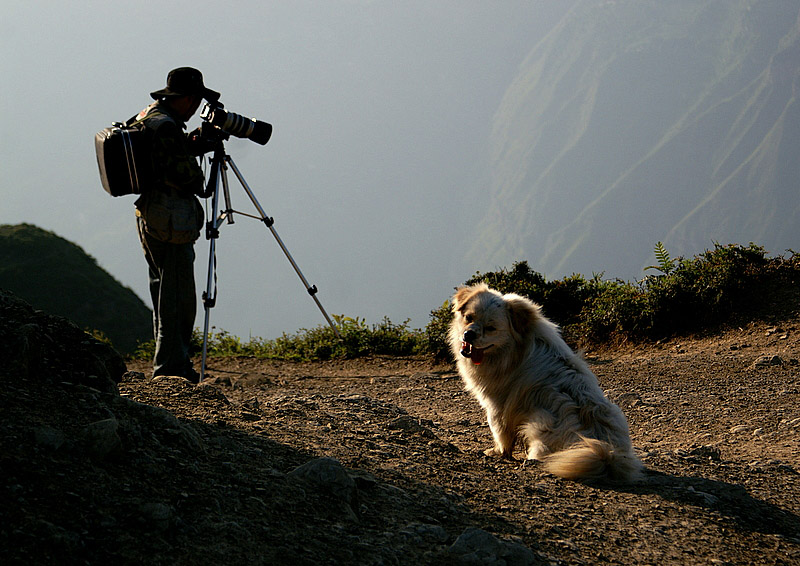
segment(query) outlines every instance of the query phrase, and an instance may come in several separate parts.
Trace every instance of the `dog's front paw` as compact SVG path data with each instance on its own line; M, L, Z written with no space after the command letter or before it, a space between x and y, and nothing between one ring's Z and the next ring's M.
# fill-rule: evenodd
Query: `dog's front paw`
M544 461L551 452L547 446L543 443L539 441L531 441L527 448L526 457L527 460L531 460Z
M505 452L502 448L493 447L488 449L483 452L485 456L490 457L495 457L504 459L509 460L514 460L513 456L510 450Z

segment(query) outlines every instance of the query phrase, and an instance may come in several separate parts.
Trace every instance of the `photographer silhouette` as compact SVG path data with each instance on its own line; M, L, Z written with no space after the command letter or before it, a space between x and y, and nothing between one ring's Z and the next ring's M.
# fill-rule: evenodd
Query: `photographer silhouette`
M154 101L136 116L152 134L152 155L153 181L135 202L138 232L149 271L149 285L153 308L155 351L152 376L167 375L181 376L193 383L199 382L201 376L192 366L189 349L197 309L194 273L194 246L204 223L204 211L197 197L204 193L204 176L195 156L206 148L193 149L185 130L187 121L196 113L203 99L217 100L220 94L205 87L201 72L188 66L169 71L166 88L150 93Z

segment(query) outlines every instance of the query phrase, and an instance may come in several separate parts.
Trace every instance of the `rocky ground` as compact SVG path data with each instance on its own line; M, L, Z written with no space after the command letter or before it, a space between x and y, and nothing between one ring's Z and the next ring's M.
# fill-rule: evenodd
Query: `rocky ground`
M69 352L94 347L50 319L35 319L21 311L27 329L21 342L6 329L0 387L0 550L4 564L506 564L652 564L800 564L800 325L758 323L705 337L586 354L602 385L628 416L634 443L649 471L643 483L625 486L590 485L557 479L529 461L502 461L482 455L491 437L478 405L465 393L452 366L420 358L377 358L317 363L294 363L247 359L211 359L207 381L196 387L179 378L148 379L146 363L130 362L116 389L101 375L105 366L111 378L125 370L96 351L86 359L91 368L62 371Z

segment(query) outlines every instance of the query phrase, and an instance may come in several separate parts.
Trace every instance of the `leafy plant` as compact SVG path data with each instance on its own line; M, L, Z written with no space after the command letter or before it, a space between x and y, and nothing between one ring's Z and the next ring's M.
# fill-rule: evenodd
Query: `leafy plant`
M736 317L756 317L764 306L779 301L795 309L797 289L800 284L800 255L794 252L788 257L767 258L764 249L758 246L718 245L691 259L672 259L660 241L655 248L661 275L633 282L603 279L600 273L587 279L577 274L551 281L531 269L526 261L515 263L511 269L474 275L465 284L484 282L503 293L514 292L542 304L547 315L561 326L565 338L577 344L648 340L701 331L731 321ZM225 331L212 332L208 343L210 356L247 356L293 360L320 360L353 358L372 355L407 355L430 354L442 359L449 359L448 330L452 315L449 300L430 312L430 321L424 329L410 329L407 321L396 325L387 318L371 326L362 317L334 316L341 339L326 325L273 339L252 338L246 343ZM133 356L152 358L155 344L151 341L140 345ZM203 334L196 330L192 339L192 352L200 352Z
M547 315L561 326L565 337L575 342L592 343L626 340L639 341L695 332L715 327L737 316L753 316L776 289L786 289L786 283L800 281L800 261L796 252L789 258L767 259L764 249L752 243L748 246L715 244L714 250L708 250L692 259L672 259L660 241L655 249L661 275L634 282L607 280L596 274L588 280L576 274L556 281L548 281L540 274L531 271L525 262L517 263L511 270L475 275L467 284L483 281L503 292L516 292L542 304Z
M655 246L654 251L658 264L657 266L649 266L645 268L645 270L654 269L661 271L663 275L668 275L675 269L677 260L671 258L670 255L660 240Z
M430 314L430 320L424 331L424 335L423 342L421 346L422 351L432 354L439 359L447 359L450 354L448 339L449 326L453 316L449 300L447 300L437 309L432 310Z

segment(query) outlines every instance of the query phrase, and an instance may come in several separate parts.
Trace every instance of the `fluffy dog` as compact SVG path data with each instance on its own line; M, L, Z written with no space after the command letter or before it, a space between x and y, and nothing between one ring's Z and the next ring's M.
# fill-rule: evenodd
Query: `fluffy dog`
M540 306L519 295L500 293L483 284L458 288L452 300L453 318L449 333L450 345L466 388L485 410L495 444L485 454L511 458L518 437L524 442L527 458L542 461L549 472L564 478L576 480L603 479L628 483L640 477L642 466L632 448L627 421L621 410L604 396L596 377L583 359L573 352L561 337L558 327L542 314Z

